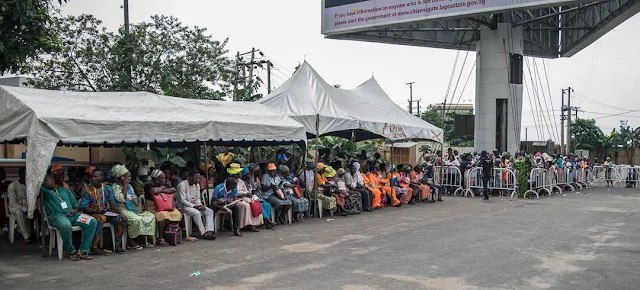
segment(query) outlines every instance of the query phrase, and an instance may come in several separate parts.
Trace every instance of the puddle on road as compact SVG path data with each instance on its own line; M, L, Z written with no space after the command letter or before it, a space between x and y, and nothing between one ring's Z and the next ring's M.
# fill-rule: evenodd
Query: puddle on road
M602 212L617 213L623 213L630 212L627 210L620 209L618 208L600 207L587 207L587 210L594 211Z

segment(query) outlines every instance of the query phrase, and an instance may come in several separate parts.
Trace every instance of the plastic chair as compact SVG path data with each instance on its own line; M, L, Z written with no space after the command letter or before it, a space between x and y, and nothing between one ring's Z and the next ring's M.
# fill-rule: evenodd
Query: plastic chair
M6 216L9 220L9 225L8 223L9 229L9 237L10 243L14 243L15 237L16 220L14 216L11 215L8 209L8 196L3 196L3 197Z
M58 256L59 260L62 260L63 256L63 243L62 238L57 229L49 224L48 219L46 212L42 209L43 216L45 225L48 229L48 233L50 237L49 240L49 255L51 255L53 248L57 246ZM81 231L84 235L82 228L78 226L72 226L72 231Z
M111 224L106 222L103 224L103 228L100 234L100 247L103 248L103 232L105 228L109 228L111 230L111 234L113 249L114 253L116 249L115 240L115 233L114 226Z
M319 199L317 199L317 205L320 219L321 218L323 218L323 200ZM333 211L330 211L330 216L333 216Z
M292 220L292 215L293 213L292 208L290 208L287 213L288 223L291 224L292 224L293 218ZM271 213L272 221L276 220L275 219L275 214L276 216L275 210L272 206L271 209Z
M225 212L219 211L217 211L214 217L214 230L216 235L217 235L219 231L223 226L224 221L226 217L226 215L230 215L228 216L231 217L231 214ZM234 219L230 218L231 227L233 228L233 220Z

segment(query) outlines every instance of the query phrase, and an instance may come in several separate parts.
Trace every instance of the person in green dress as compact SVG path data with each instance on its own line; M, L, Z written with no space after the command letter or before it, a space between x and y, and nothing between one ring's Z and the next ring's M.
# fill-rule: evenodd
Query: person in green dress
M42 189L43 195L43 205L47 215L49 224L57 230L62 239L62 245L58 245L58 247L62 246L69 255L69 259L73 261L84 260L91 260L91 257L88 255L96 229L97 222L94 218L83 215L78 211L79 205L72 192L68 189L62 186L56 186L54 175L48 174L45 178ZM76 250L72 242L72 226L80 226L83 230L83 235L79 250Z
M136 244L133 239L142 236L151 236L155 235L156 227L156 217L146 209L141 197L136 194L131 184L131 174L127 168L123 165L117 165L112 168L113 175L116 179L116 183L112 185L114 195L122 214L127 221L127 233L129 238L127 241L127 249L140 249L143 248Z

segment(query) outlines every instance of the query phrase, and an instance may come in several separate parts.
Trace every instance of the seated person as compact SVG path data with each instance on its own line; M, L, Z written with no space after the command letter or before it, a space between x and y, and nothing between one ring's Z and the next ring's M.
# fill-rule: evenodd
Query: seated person
M85 187L82 191L82 197L79 206L84 213L93 216L97 221L96 231L91 248L91 255L103 255L107 253L98 247L103 226L107 222L113 225L115 234L115 247L117 253L124 253L122 246L122 237L126 228L126 224L115 199L113 191L111 187L103 184L103 172L97 169L93 169L91 173L92 177L92 184ZM105 215L109 209L114 215L107 216Z
M351 189L347 183L346 177L346 173L344 169L341 168L337 170L337 174L335 177L335 182L337 186L337 190L333 193L336 197L337 204L338 208L338 212L340 216L344 216L348 214L359 214L362 212L361 203L361 196L360 192Z
M408 196L408 192L405 188L400 185L400 176L396 171L396 169L394 165L390 164L387 169L387 176L388 176L390 180L390 184L397 198L397 199L402 202L399 204L405 204L410 199L406 196Z
M382 202L382 192L380 188L375 184L372 181L369 177L370 170L369 166L365 165L362 172L360 172L364 183L365 188L372 193L372 208L377 210L384 209L384 206Z
M197 170L189 170L186 175L186 179L179 183L177 187L180 202L178 205L180 212L189 216L195 222L202 237L208 240L215 240L214 225L214 211L202 204L200 193L201 193L199 184L200 174ZM203 225L202 217L205 216L205 222ZM187 237L187 240L195 240L191 237Z
M316 166L314 193L313 198L324 201L322 206L324 210L328 210L332 213L336 211L337 205L336 197L331 194L336 187L335 182L329 183L326 176L334 177L336 173L331 167L327 167L324 163L320 162Z
M31 244L30 236L31 232L31 221L28 219L27 212L26 179L25 178L25 168L21 167L18 171L19 179L9 184L7 189L8 197L8 208L9 212L15 219L18 225L17 229L22 234L25 244Z
M428 202L432 203L435 202L435 197L437 194L437 200L442 202L441 195L443 188L436 180L433 166L429 165L428 167L427 165L427 171L424 176L423 179L425 184L430 187L431 197L431 201Z
M130 239L127 239L127 249L135 249L139 250L143 248L135 242L134 239L143 236L152 236L156 234L156 223L155 216L151 213L146 211L141 198L137 196L131 184L131 174L127 168L123 165L115 165L111 170L116 182L111 185L121 214L127 222L127 234ZM148 244L145 247L153 246Z
M78 210L78 204L73 193L68 189L62 186L56 186L54 175L48 174L45 178L42 189L43 199L43 206L47 215L49 224L57 230L62 239L62 245L58 245L58 247L62 246L69 256L69 259L73 261L84 260L89 260L93 259L89 255L90 248L96 229L97 224L95 218L84 219L80 219L81 214ZM80 226L83 230L82 240L79 251L75 249L72 242L72 226Z
M264 223L262 214L254 215L251 209L250 203L254 202L253 195L246 183L241 177L241 173L243 169L238 163L232 163L227 171L230 176L236 179L237 185L237 193L236 199L239 199L236 204L240 215L239 223L239 228L242 229L253 232L260 232L256 227L261 225ZM259 199L255 200L259 202Z
M267 229L271 229L277 225L272 221L271 212L271 205L261 197L260 189L261 179L261 173L259 165L248 164L245 168L241 173L243 179L250 192L252 193L252 199L260 199L261 211L262 209L263 222L266 228Z
M262 178L262 193L264 196L266 201L270 203L275 212L274 220L283 225L285 224L287 214L292 205L291 201L287 199L282 189L283 180L277 175L277 168L274 163L270 163L267 167L268 173L264 174Z
M217 212L223 212L231 215L232 221L233 234L239 237L244 236L240 232L240 210L237 206L237 202L236 202L238 194L237 181L234 177L229 177L223 182L215 187L209 206Z
M371 192L367 190L365 186L364 181L360 173L360 165L358 162L354 162L348 165L349 172L345 176L345 180L348 188L356 194L356 195L360 195L362 202L358 201L358 210L360 211L364 210L369 212L373 211L371 202L372 196Z
M294 215L294 222L302 221L304 215L309 209L309 200L304 197L303 196L298 185L298 179L291 172L287 165L280 165L279 170L281 174L280 178L284 181L282 188L284 192L287 197L293 204L293 212L297 214Z
M175 188L170 188L166 187L167 181L165 174L159 170L153 170L151 174L151 183L147 183L144 188L145 196L145 201L148 211L155 215L158 229L160 236L157 243L161 246L166 246L170 244L162 237L166 229L167 225L180 222L182 218L182 214L180 212L175 206L174 202L175 198L173 198L177 191ZM170 201L173 206L173 210L158 211L155 205L154 197L163 197L167 198L168 193L171 195Z
M410 174L410 178L411 186L420 194L416 194L415 196L418 202L427 202L430 195L430 187L427 185L422 183L424 175L420 166L415 166L413 171Z
M390 179L386 178L386 174L384 171L386 164L380 164L381 171L377 168L379 167L374 165L371 166L371 171L368 177L369 177L370 182L382 191L382 193L386 196L388 201L392 206L397 207L401 206L401 202L397 199L396 194L393 189L390 185Z
M396 174L398 181L399 186L406 190L407 194L404 199L402 199L403 204L409 204L407 203L415 204L415 202L413 202L413 194L414 194L413 190L410 186L410 178L411 166L407 164L401 167L399 165L398 171Z

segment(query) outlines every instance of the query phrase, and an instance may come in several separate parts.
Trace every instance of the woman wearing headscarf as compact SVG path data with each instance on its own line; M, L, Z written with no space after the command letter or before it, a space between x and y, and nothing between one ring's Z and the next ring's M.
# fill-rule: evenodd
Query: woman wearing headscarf
M131 185L131 174L127 168L123 165L115 165L112 169L113 176L116 178L116 181L112 186L115 198L127 223L127 233L129 238L127 241L127 249L141 249L141 247L135 243L133 239L142 236L151 236L155 235L156 229L156 219L154 215L146 210L146 206L142 205L142 201L136 194Z
M351 173L346 173L344 169L340 168L337 172L336 182L338 186L338 200L343 199L342 203L348 214L360 214L362 211L362 201L363 191L359 188L357 188L357 183L353 181L354 179L353 177L349 177ZM354 171L352 165L350 171ZM338 204L339 206L341 202L339 200ZM362 191L357 191L359 189Z
M174 204L172 211L157 211L154 201L154 196L158 196L162 197L168 194L176 194L176 188L166 188L166 175L160 170L152 170L151 176L152 183L148 183L144 186L145 198L145 203L149 212L155 215L159 232L161 236L158 240L158 244L161 246L167 246L168 244L162 236L167 225L171 223L178 223L182 220L182 215L179 210L175 208ZM173 199L171 199L171 204L173 204Z
M264 174L261 182L262 188L262 192L266 201L275 209L276 215L273 220L277 220L281 224L285 224L285 217L292 206L292 202L285 196L282 190L283 181L277 173L277 168L274 163L270 163L267 167L268 173Z
M336 187L335 182L329 182L328 178L334 177L336 173L331 166L326 166L324 163L320 162L316 166L315 180L314 187L314 194L313 198L317 198L317 200L321 200L323 203L322 208L333 213L337 208L336 197L332 194Z
M295 214L294 217L294 221L302 221L305 212L307 212L309 208L309 203L308 199L304 198L298 186L298 180L296 176L292 174L287 164L278 166L281 177L284 181L283 186L283 190L288 199L293 203L292 209Z
M240 173L245 184L252 195L252 199L259 200L261 208L263 220L266 229L272 229L277 224L272 221L271 212L271 205L266 201L259 196L259 188L260 182L259 178L260 174L260 169L258 165L249 164L242 169L241 173Z
M238 209L240 217L240 223L239 228L247 231L256 232L260 231L255 227L263 224L263 214L253 215L250 204L253 200L253 195L248 185L241 177L241 173L244 169L237 163L232 163L227 170L228 176L235 178L237 182L237 187L238 195L235 197L241 200L235 204Z

